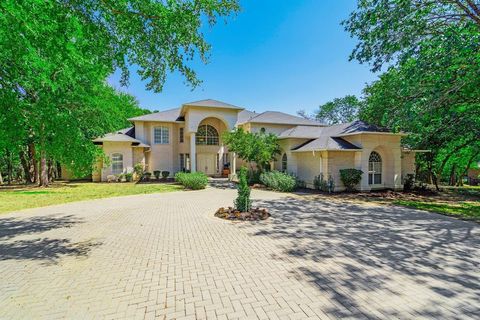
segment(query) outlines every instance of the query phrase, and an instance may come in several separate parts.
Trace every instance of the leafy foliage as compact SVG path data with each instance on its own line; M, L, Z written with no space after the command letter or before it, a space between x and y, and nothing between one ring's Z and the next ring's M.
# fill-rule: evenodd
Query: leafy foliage
M350 168L348 169L341 169L340 172L340 178L345 187L347 191L351 192L356 190L356 186L360 183L362 177L363 171L358 169Z
M237 210L241 212L247 212L251 209L250 189L248 185L247 178L247 170L244 166L240 170L238 178L239 178L239 180L237 188L237 195L238 193L236 200L234 201L234 205Z
M208 183L208 177L202 172L187 173L183 172L177 172L175 175L175 181L179 182L180 183L186 188L194 190L205 189Z
M91 144L91 139L126 126L125 119L144 113L133 97L115 90L106 84L106 78L117 69L122 70L122 84L127 84L129 76L128 65L136 65L142 79L148 81L147 88L157 92L161 90L168 73L179 71L193 87L199 83L194 71L186 64L197 55L206 62L209 48L200 30L204 21L214 25L216 20L238 10L237 0L212 1L208 0L182 1L131 1L77 0L67 1L7 0L0 3L0 111L0 157L8 159L8 165L0 170L7 172L11 181L15 171L10 167L22 162L24 180L36 180L38 173L35 168L40 164L40 184L45 185L49 183L48 173L55 163L62 163L79 176L92 172L92 164L103 152ZM26 153L29 163L23 165Z
M410 148L431 150L432 152L417 156L418 164L429 172L429 180L436 184L445 176L454 172L457 177L461 176L472 164L479 160L480 148L480 51L480 23L478 5L475 1L417 1L413 0L399 1L360 1L356 10L344 24L349 32L360 40L351 57L361 62L369 62L374 70L379 70L386 63L390 64L389 68L379 79L365 89L365 102L360 111L360 118L368 122L408 132L410 136L403 141Z
M256 163L260 170L264 170L269 168L269 162L275 160L275 156L281 154L277 136L270 133L268 134L264 132L256 133L247 132L240 128L236 128L234 131L225 133L223 137L224 143L227 145L230 152L236 152L239 157L248 162L252 163Z
M330 125L350 122L358 119L358 113L362 103L356 96L348 95L342 98L335 98L334 100L321 105L315 115L316 119L322 122Z
M265 172L260 175L260 181L266 186L276 191L286 192L290 192L294 190L297 184L295 177L283 172L277 171L271 171L269 172Z

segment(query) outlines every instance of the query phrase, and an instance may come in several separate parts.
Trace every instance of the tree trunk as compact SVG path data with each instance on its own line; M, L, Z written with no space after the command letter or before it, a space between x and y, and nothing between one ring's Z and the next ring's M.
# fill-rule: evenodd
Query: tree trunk
M460 181L458 181L462 183L463 186L463 183L462 178L468 174L468 170L476 157L480 154L480 150L479 150L475 152L470 158L465 169L461 175L459 175Z
M24 173L25 184L26 183L30 183L31 181L31 171L30 173L31 168L30 164L27 160L25 156L25 152L23 150L19 152L19 156L22 166Z
M1 171L0 172L0 185L3 185L3 179Z
M450 178L449 185L451 186L455 186L456 182L456 176L455 174L456 164L453 164L452 167L450 174Z
M38 162L36 158L36 153L35 146L32 142L28 145L28 149L30 161L33 168L33 171L31 175L32 177L31 182L34 183L38 183L39 179L38 174Z
M39 186L47 187L49 183L48 176L48 169L46 155L44 150L43 149L40 153L40 173Z

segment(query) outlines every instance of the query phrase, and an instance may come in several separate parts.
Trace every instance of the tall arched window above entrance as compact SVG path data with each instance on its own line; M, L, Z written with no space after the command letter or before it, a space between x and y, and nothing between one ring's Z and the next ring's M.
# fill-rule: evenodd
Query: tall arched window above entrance
M284 153L282 157L281 166L282 172L286 172L287 170L287 165L288 161L286 153Z
M376 152L372 151L369 157L369 166L368 179L368 183L371 185L381 184L382 182L382 159L380 155Z
M218 132L213 126L209 125L200 125L198 129L196 135L196 144L199 145L219 145L219 137Z

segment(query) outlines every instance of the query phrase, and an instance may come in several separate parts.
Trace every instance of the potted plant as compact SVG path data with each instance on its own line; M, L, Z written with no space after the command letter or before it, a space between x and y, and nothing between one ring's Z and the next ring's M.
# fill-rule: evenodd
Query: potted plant
M155 170L154 172L153 170L154 177L155 175L156 180L159 180L160 175L161 171L157 170Z
M222 176L224 177L228 177L230 173L230 164L228 163L227 162L224 166L223 170L222 171Z

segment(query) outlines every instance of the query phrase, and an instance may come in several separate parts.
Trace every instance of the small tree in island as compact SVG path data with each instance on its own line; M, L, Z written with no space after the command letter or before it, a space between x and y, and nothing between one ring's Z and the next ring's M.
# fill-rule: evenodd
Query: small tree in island
M239 182L237 186L237 190L238 192L237 197L234 202L234 207L222 208L218 209L214 216L224 219L231 220L241 220L248 221L263 220L267 219L270 215L266 209L254 208L251 206L252 202L250 196L250 188L247 182L247 168L242 167L239 173Z

